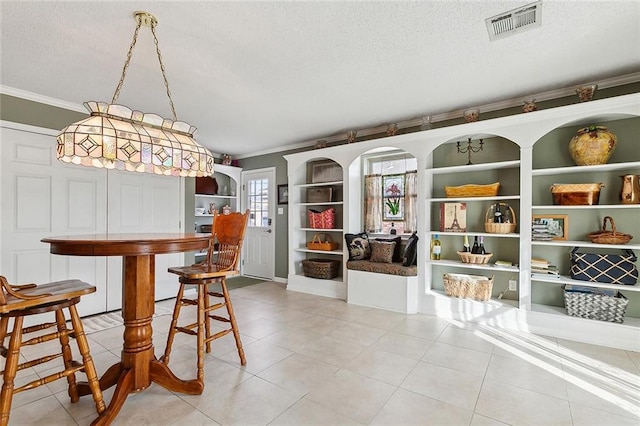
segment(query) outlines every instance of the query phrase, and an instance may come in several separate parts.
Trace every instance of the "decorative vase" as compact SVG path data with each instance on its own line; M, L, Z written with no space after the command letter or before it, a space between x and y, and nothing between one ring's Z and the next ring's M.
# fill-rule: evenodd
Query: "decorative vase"
M620 176L622 180L622 186L620 196L620 200L622 204L640 204L640 175L629 174Z
M607 163L615 148L617 141L616 135L605 127L601 126L591 126L579 129L569 143L569 151L572 158L577 165L598 165Z

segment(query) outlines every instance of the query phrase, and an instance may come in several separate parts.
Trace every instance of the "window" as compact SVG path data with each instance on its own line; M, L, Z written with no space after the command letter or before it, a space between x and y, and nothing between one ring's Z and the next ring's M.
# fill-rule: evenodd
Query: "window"
M376 233L390 233L391 227L395 228L398 234L408 234L416 230L417 216L416 204L417 198L417 180L416 176L417 164L417 159L409 154L402 151L394 151L365 157L364 162L365 177L364 182L365 186L364 190L365 198L364 210L366 231Z

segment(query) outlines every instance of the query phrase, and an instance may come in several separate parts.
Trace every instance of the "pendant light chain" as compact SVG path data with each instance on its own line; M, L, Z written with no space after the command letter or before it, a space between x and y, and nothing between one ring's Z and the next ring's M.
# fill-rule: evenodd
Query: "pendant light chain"
M150 26L154 41L161 71L173 116L173 120L177 122L177 116L174 104L172 99L168 81L160 50L159 47L159 42L155 32L155 27L157 23L154 17L150 22ZM133 39L127 54L127 58L123 67L121 78L118 84L112 99L111 104L115 104L118 98L125 79L127 69L131 59L133 50L137 42L139 31L143 21L142 17L138 15L137 18L137 24L134 33Z

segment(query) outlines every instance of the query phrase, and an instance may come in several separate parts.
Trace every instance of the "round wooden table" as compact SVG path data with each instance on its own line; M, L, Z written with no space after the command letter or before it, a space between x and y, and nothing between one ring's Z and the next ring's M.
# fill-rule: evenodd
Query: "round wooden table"
M197 380L184 381L176 377L165 364L156 359L152 339L152 320L155 304L155 254L161 254L194 251L201 251L209 246L210 234L162 233L129 233L125 234L102 234L80 235L44 238L40 241L50 244L50 252L54 254L78 256L123 256L123 273L122 286L123 302L122 315L124 320L123 347L120 362L110 367L100 379L100 389L106 389L116 384L116 388L107 410L91 424L108 424L112 422L124 403L129 393L144 390L154 382L172 391L190 394L201 394L204 387L203 383ZM82 394L90 394L87 384L81 387Z

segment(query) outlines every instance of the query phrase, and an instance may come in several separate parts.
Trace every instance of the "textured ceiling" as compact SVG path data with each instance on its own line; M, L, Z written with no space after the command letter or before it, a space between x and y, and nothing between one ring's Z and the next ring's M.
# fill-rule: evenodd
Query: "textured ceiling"
M81 105L86 100L111 101L135 27L134 10L145 10L158 17L157 33L178 117L199 128L195 138L214 152L245 156L342 132L519 97L640 71L640 1L543 1L542 27L490 43L484 19L531 2L519 1L307 2L221 2L213 1L115 2L1 1L1 58L0 85ZM118 103L140 110L172 117L149 30L142 29Z

